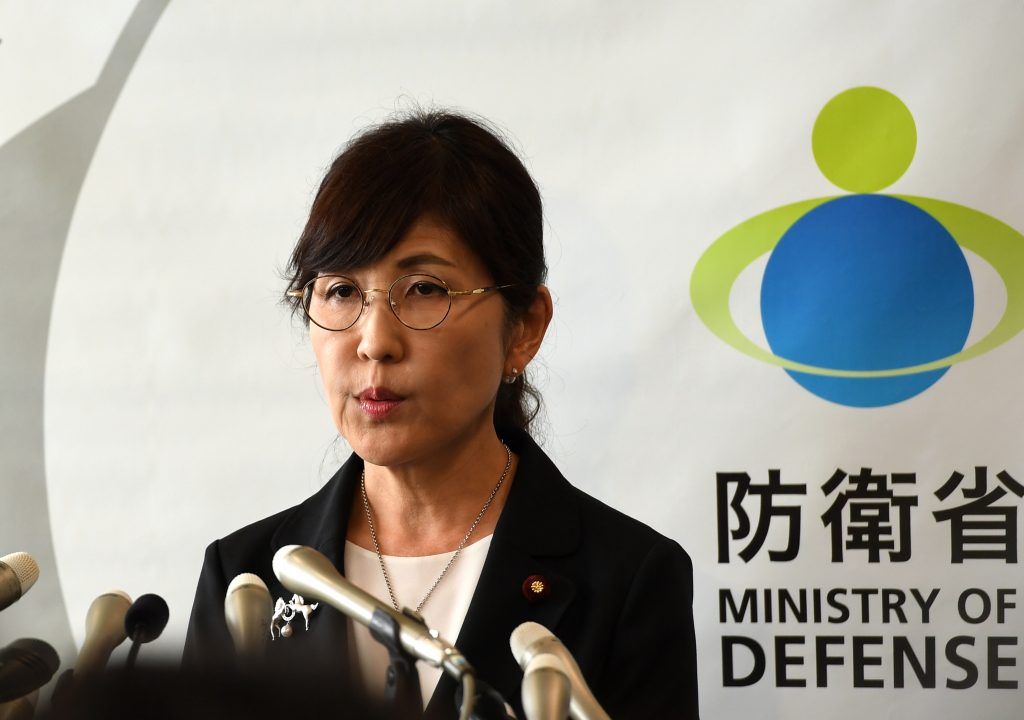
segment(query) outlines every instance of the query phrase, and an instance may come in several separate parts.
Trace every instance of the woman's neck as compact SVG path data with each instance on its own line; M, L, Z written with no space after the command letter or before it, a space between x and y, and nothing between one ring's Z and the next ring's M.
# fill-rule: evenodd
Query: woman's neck
M471 543L492 533L505 501L517 462L491 428L468 441L431 455L427 460L390 467L366 464L364 473L366 493L381 554L404 556L422 556L452 551L458 547L504 473L504 480L470 538ZM353 501L346 539L368 549L374 549L361 492Z

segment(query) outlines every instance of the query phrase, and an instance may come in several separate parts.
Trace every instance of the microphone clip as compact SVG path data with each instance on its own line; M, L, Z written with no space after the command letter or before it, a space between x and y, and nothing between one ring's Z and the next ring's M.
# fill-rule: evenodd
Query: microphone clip
M395 712L395 717L420 717L423 712L422 697L418 673L416 666L417 658L402 647L399 624L395 618L378 608L373 613L368 627L372 637L386 647L389 657L389 664L386 675L385 692L385 700ZM403 614L425 625L420 615L405 607Z

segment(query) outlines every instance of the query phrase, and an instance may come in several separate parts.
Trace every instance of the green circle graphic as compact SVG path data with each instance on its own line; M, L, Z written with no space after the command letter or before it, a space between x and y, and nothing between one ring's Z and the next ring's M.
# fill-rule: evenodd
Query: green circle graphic
M839 188L856 193L873 193L886 188L902 176L909 167L915 154L917 138L915 122L909 110L897 96L881 88L865 86L849 89L833 97L823 108L816 119L812 135L813 154L821 172Z

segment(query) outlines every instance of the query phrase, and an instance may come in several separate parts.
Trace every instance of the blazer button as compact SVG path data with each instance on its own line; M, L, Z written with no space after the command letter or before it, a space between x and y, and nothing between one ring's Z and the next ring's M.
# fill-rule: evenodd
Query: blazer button
M548 596L550 592L550 584L544 576L538 574L534 574L527 577L522 584L522 592L525 598L530 602L536 602Z

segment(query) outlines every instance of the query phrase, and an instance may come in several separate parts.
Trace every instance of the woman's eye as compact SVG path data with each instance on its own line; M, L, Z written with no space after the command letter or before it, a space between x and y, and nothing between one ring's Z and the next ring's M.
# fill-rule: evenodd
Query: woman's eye
M353 285L342 283L337 283L327 288L325 295L326 300L347 300L358 296L358 290Z
M410 289L410 295L418 297L432 297L447 294L444 288L434 283L426 281L420 281L413 284Z

